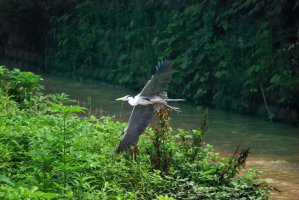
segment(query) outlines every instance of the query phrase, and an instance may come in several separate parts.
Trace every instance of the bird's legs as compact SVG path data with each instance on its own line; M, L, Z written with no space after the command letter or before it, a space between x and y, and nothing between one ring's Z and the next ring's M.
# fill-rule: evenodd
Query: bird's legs
M171 106L167 104L164 104L164 105L173 110L177 112L180 112L180 108Z

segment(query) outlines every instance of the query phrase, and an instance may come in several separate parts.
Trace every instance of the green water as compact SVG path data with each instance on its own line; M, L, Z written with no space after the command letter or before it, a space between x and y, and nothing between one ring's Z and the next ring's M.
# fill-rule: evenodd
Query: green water
M264 120L232 113L217 110L209 109L209 130L205 136L205 141L214 146L216 150L223 154L229 155L233 153L239 144L243 147L251 146L251 154L248 162L250 166L261 168L264 172L263 177L274 184L276 187L288 191L279 194L275 194L275 199L285 199L285 194L288 198L299 199L297 192L299 188L299 128L292 127L284 124L268 122ZM126 103L115 101L116 98L129 94L136 95L136 92L134 92L105 85L97 84L88 84L70 81L59 78L48 76L43 83L46 87L46 92L63 92L69 94L71 98L79 100L80 104L92 109L90 109L91 114L102 115L114 115L119 119L123 121L127 121L132 108ZM173 114L171 124L173 128L195 129L199 127L201 116L203 110L194 106L190 106L187 101L185 104L173 104L180 107L182 112Z

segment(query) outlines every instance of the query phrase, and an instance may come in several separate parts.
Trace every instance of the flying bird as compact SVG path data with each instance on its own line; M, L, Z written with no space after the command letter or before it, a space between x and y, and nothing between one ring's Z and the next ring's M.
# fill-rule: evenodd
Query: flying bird
M140 135L143 133L150 121L153 117L155 111L164 107L167 107L171 109L179 112L181 110L179 108L170 106L166 103L169 101L184 101L184 99L168 99L166 90L168 89L169 84L171 80L172 72L172 65L168 60L164 60L157 63L156 72L146 84L142 90L139 94L135 96L127 95L122 97L115 100L126 101L133 107L129 120L128 125L125 129L122 139L117 149L116 148L116 153L119 153L128 149L132 145L138 144L137 143Z

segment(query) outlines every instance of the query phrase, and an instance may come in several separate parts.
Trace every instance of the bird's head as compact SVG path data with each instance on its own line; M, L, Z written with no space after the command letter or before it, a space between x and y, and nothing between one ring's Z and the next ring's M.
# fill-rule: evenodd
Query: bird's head
M134 98L132 96L128 95L125 96L120 98L118 98L115 100L122 101L129 101L130 98Z

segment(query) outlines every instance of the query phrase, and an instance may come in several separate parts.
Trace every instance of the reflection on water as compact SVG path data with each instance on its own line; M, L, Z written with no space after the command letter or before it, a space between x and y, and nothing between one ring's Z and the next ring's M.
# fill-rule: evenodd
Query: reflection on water
M216 149L224 154L232 154L240 143L241 147L250 146L251 152L248 164L264 171L262 176L274 186L283 192L273 194L273 199L299 199L299 174L299 129L284 124L267 122L256 118L210 109L209 112L209 130L205 136L206 142L213 145ZM116 98L129 94L133 95L137 93L126 90L95 84L83 84L54 77L46 77L43 83L46 86L47 92L63 92L70 95L71 98L78 99L81 105L86 104L89 97L93 114L97 111L97 115L113 115L122 120L127 121L132 108L126 102L125 104L115 101ZM178 104L182 112L173 114L171 123L173 127L189 129L195 129L199 127L202 110L193 106Z

